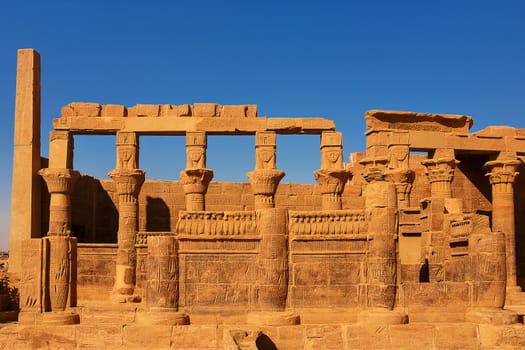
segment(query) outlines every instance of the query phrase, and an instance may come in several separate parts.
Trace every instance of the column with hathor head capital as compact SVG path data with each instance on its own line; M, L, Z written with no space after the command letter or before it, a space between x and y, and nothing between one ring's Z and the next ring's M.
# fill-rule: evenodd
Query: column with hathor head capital
M39 173L46 183L50 194L49 227L47 237L44 237L44 245L50 260L44 269L49 287L44 289L44 293L49 300L49 305L45 307L45 311L64 311L68 305L72 306L76 305L76 298L72 291L76 286L76 261L72 261L76 254L76 238L71 237L71 209L70 196L73 191L75 184L80 177L80 173L72 169L72 161L73 139L69 131L52 131L50 135L49 168L40 169Z
M250 181L255 198L255 209L275 208L275 203L274 198L278 185L285 174L283 171L276 169L276 136L275 132L257 132L255 142L256 164L253 171L246 174Z
M433 158L420 162L426 169L426 174L431 186L431 196L438 198L452 198L451 188L451 184L454 177L454 173L456 166L460 163L454 157L454 149L436 149Z
M377 308L378 310L390 312L393 308L396 296L396 274L397 268L396 251L397 229L397 201L396 186L392 183L385 180L389 159L383 151L373 147L367 151L367 156L359 162L365 166L364 177L368 183L365 196L365 208L368 224L368 235L372 238L369 242L366 265L366 279L367 287L364 291L363 306L369 308ZM368 313L364 312L359 316L368 317Z
M388 157L389 155L388 170L386 173L386 180L395 184L397 193L398 207L401 209L410 207L410 194L415 175L414 171L409 168L409 157L410 151L408 141L408 132L400 131L390 131L389 136L390 142L388 146Z
M181 171L180 176L180 181L183 186L187 211L201 211L205 210L205 196L209 184L212 179L214 174L212 170L206 168L206 159L207 137L205 132L186 132L186 153L187 161L185 170Z
M116 168L108 174L113 180L115 184L115 191L117 198L119 217L119 222L117 238L118 247L117 252L115 282L112 293L112 298L116 301L121 302L133 295L135 287L136 277L136 258L135 245L138 223L138 198L141 187L145 179L145 171L138 169L138 159L139 141L137 133L127 132L118 132L117 135L116 151L117 155L116 160Z
M488 161L484 166L488 173L485 175L489 177L492 188L492 232L502 231L505 235L506 246L507 278L507 289L517 287L516 266L515 235L515 215L514 192L514 182L518 174L517 169L522 163L514 152L501 152L496 160Z
M321 168L315 171L314 175L320 189L322 200L322 210L338 210L342 209L342 201L341 197L346 183L351 176L350 172L344 168L343 163L342 132L322 132L320 149L321 151Z

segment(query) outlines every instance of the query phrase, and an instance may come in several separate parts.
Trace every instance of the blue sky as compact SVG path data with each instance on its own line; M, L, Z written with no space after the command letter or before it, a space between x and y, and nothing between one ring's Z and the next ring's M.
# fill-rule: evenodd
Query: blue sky
M390 109L426 112L467 114L474 117L474 131L493 124L525 127L525 4L522 0L478 1L386 1L99 1L2 1L0 14L0 248L7 248L10 195L13 122L17 48L38 49L42 57L42 153L46 156L51 120L59 115L61 106L76 101L123 104L216 102L222 104L258 104L260 116L320 116L332 119L343 133L346 161L351 152L363 151L365 146L363 112L369 109ZM253 137L209 137L208 166L215 171L215 180L246 181L245 173L253 168ZM177 179L184 166L184 140L180 137L144 137L141 141L141 166L150 178ZM319 137L279 137L277 166L288 173L283 181L313 182L312 171L319 167ZM114 137L76 137L75 169L102 177L114 167Z

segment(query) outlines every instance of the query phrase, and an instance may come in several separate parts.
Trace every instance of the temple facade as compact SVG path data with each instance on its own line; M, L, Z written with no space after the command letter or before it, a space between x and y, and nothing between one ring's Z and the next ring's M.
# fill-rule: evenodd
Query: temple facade
M64 342L76 346L91 345L109 348L139 348L151 342L159 348L284 349L425 348L519 348L524 344L525 278L525 210L523 159L525 155L525 129L497 126L470 133L473 120L470 116L375 110L366 112L366 152L344 154L342 133L331 120L320 118L275 118L258 116L256 105L223 105L209 103L120 106L73 102L63 107L50 132L49 158L40 155L40 62L36 50L19 50L15 126L9 276L18 293L17 304L4 312L16 312L17 323L3 330L6 339L25 340L19 327L30 327L51 340L59 328L68 334ZM206 162L207 135L252 135L255 166L244 183L215 182ZM152 180L139 164L140 137L157 135L186 137L186 166L173 181ZM286 170L295 165L276 163L277 135L319 135L319 169L313 172L316 184L286 184ZM109 135L116 136L114 169L108 169L109 179L99 179L74 169L74 139L76 135ZM95 336L109 331L109 337Z

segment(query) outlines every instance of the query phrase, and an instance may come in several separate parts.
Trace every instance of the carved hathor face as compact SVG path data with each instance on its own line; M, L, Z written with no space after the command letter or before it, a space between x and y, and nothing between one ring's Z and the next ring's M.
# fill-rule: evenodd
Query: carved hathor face
M340 156L340 151L338 150L332 150L334 151L330 151L326 152L326 156L327 158L330 162L335 164L338 160Z
M191 165L191 167L204 167L204 151L202 148L198 147L193 148L193 147L189 149L188 149L187 153L188 161Z

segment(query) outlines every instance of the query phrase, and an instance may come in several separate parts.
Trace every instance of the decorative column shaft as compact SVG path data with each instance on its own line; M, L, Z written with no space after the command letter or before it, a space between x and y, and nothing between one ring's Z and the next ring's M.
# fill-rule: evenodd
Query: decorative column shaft
M436 150L433 158L421 162L426 168L426 174L431 185L431 196L439 198L452 198L451 189L451 185L454 175L454 170L459 162L454 157L454 151L449 149L440 149Z
M147 309L137 312L135 320L138 324L157 325L185 325L189 324L189 316L183 313L178 313L179 287L178 244L176 237L169 235L164 235L162 236L148 236L147 241L147 282L146 293Z
M180 181L183 186L184 194L185 192L186 211L201 211L205 210L205 196L209 184L213 176L213 171L206 168L206 149L207 141L205 132L186 132L186 152L187 158L186 169L180 173Z
M517 156L501 153L497 160L486 162L484 167L489 171L486 175L489 179L492 186L492 232L500 231L505 234L506 248L507 282L507 288L517 287L516 264L515 222L514 185L515 179L518 174L517 169L522 162L515 158Z
M322 210L338 210L342 209L342 201L341 196L345 186L351 175L343 166L342 135L340 132L323 132L321 136L321 169L315 171L314 176L319 185L322 198Z
M255 209L266 209L275 207L274 197L278 186L285 174L283 171L276 169L276 136L274 132L256 132L256 165L254 171L250 172L246 174L250 181L254 195L255 205Z
M130 296L134 293L136 278L136 256L135 245L138 223L138 197L140 190L145 178L145 171L137 169L116 169L108 173L115 183L115 187L118 198L119 226L118 229L118 243L115 280L113 291L116 301L122 301L120 296Z
M68 298L71 305L75 305L76 299L72 292L76 286L76 269L72 269L72 265L76 263L76 248L76 238L71 237L71 219L70 196L73 190L74 186L80 175L77 171L65 168L46 168L40 170L39 173L43 178L47 185L50 196L49 228L48 237L44 237L44 246L49 258L49 264L45 271L45 278L49 287L44 289L49 304L44 307L44 311L64 311L68 305Z
M260 310L265 310L282 311L285 309L288 289L288 241L286 229L286 210L277 208L267 209L257 210L257 215L258 221L257 229L262 238L260 245L260 252L258 256L258 290L257 294L258 298L257 303Z
M177 241L174 236L149 236L147 243L148 247L147 266L148 277L147 288L147 304L148 308L155 308L170 309L177 311L178 306L179 290L178 286L179 280Z

